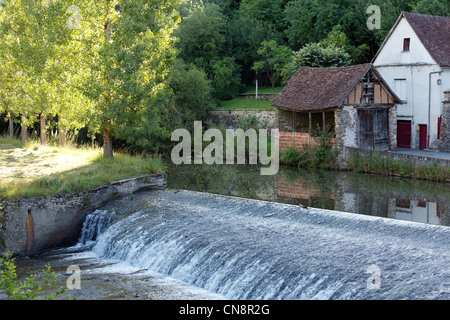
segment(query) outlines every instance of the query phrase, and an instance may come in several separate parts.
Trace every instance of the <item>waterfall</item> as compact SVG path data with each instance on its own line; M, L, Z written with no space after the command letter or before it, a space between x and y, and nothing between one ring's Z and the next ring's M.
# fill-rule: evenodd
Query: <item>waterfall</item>
M95 211L87 215L84 221L80 237L78 243L80 245L85 245L94 244L98 237L106 228L113 220L112 214L106 210L95 210Z
M448 243L431 241L436 231L442 239L450 239L448 228L425 226L392 220L312 209L307 210L294 206L247 200L231 199L186 192L174 194L168 190L146 194L149 205L134 213L113 221L112 214L107 211L97 210L86 218L80 242L93 241L92 251L100 257L128 263L134 267L147 269L221 295L230 299L266 300L271 299L333 299L422 298L443 284L439 281L449 278L448 268L441 268L449 263ZM372 264L380 268L382 277L382 292L368 288L368 282L373 275L367 270Z

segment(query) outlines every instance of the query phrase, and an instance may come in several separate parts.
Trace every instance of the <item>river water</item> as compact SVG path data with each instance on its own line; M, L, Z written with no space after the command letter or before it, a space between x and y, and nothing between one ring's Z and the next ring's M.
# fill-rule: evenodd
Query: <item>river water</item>
M450 230L450 191L447 184L362 174L327 171L300 171L284 166L276 176L261 176L259 168L251 166L188 166L168 168L168 191L148 191L115 200L89 215L79 241L75 246L17 260L18 273L22 276L38 272L48 263L58 276L57 288L66 285L73 275L67 268L75 265L81 272L81 289L68 290L62 297L81 299L152 299L156 300L223 299L450 299ZM368 278L373 266L381 273L382 287L378 290L368 290Z

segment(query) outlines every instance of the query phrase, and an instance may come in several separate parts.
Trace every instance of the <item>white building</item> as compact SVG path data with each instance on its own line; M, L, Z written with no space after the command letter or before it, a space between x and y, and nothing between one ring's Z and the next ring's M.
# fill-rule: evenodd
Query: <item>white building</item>
M417 149L436 148L438 139L440 118L442 114L442 102L444 98L444 91L450 89L450 17L433 16L403 12L387 36L373 60L374 66L393 90L406 103L398 106L397 137L398 147Z

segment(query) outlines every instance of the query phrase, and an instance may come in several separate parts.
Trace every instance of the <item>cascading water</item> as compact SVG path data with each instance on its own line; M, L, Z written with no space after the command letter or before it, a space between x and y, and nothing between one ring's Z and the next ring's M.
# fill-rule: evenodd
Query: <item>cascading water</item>
M94 244L97 238L106 228L113 220L111 213L106 210L96 210L92 213L87 215L85 219L79 240L79 245L85 245Z
M147 193L139 196L148 204L136 212L112 222L112 214L107 211L97 211L87 217L80 242L96 240L92 250L100 257L127 262L134 267L146 269L168 276L232 299L345 299L404 298L441 297L449 293L448 286L450 275L448 268L441 268L450 262L449 249L450 230L444 227L424 226L384 219L310 209L306 210L298 207L251 200L234 199L184 191L178 193L168 190ZM379 279L383 290L375 290L367 284L373 275L368 270L374 264L382 273ZM440 238L439 244L431 241L431 234Z

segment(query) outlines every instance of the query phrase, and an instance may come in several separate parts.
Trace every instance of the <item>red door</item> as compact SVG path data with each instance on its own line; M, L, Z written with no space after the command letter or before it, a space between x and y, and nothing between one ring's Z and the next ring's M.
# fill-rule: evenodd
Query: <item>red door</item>
M397 123L397 146L400 148L410 148L411 146L411 121L399 120Z
M428 143L427 142L427 125L419 125L420 131L419 149L422 150L426 148L427 148Z

